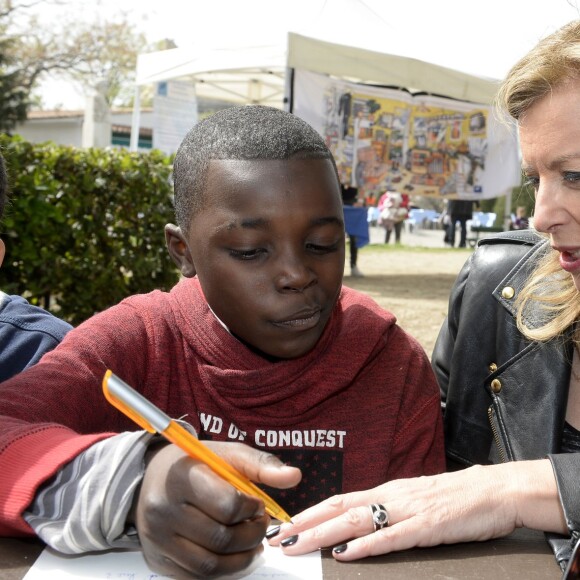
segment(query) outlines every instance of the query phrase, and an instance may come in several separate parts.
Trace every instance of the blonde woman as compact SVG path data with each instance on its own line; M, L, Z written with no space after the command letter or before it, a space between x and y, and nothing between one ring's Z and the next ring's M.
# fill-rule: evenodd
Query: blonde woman
M525 175L536 191L533 230L503 233L482 241L458 277L450 297L449 314L438 339L432 359L442 393L449 472L441 475L390 482L368 491L334 497L292 518L294 523L270 532L272 544L281 544L287 554L304 553L322 546L334 546L333 557L344 561L413 547L486 539L507 535L518 526L547 531L558 562L564 568L580 532L580 356L580 305L580 21L574 21L543 40L511 70L498 95L498 104L517 122Z

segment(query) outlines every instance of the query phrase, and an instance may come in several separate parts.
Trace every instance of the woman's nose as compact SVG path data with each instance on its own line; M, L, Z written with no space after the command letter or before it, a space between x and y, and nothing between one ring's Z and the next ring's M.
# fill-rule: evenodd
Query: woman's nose
M557 186L551 185L549 182L544 184L540 183L536 195L535 206L533 216L533 224L536 230L545 233L553 232L554 228L564 223L566 215L566 209L562 202L562 197Z

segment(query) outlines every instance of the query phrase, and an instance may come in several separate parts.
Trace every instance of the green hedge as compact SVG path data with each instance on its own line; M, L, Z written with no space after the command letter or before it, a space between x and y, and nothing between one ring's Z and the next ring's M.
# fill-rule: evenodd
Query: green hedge
M0 233L7 246L6 258L0 272L0 288L10 294L24 295L31 303L43 306L75 325L132 294L146 292L156 288L169 289L178 279L179 275L166 250L163 229L166 223L175 221L172 206L171 159L157 151L145 154L128 152L124 150L79 149L46 143L38 145L26 142L17 137L0 136L0 148L6 160L11 185L10 202L0 227Z

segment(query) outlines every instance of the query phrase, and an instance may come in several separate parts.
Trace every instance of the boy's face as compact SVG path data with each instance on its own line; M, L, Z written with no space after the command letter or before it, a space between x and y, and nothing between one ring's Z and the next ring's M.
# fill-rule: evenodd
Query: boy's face
M210 163L204 195L204 207L193 219L185 241L206 298L213 311L225 323L232 333L252 348L273 358L294 358L305 354L313 348L322 334L340 292L344 266L345 241L342 204L339 186L331 161L318 159L289 160L215 160Z

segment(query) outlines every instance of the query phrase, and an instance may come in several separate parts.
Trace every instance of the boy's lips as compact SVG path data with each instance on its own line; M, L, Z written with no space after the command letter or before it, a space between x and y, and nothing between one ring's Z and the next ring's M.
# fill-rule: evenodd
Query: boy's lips
M296 328L302 330L309 329L317 325L320 320L321 315L321 311L320 307L315 309L303 310L273 322L274 325L278 326Z

